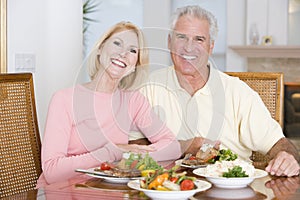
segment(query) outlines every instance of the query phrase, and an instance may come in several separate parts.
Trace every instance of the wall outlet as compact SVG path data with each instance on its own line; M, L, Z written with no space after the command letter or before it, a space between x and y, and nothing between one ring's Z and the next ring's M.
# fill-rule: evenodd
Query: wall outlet
M30 72L35 72L35 62L36 56L35 54L27 53L18 53L16 54L15 55L15 70L21 72L19 71Z

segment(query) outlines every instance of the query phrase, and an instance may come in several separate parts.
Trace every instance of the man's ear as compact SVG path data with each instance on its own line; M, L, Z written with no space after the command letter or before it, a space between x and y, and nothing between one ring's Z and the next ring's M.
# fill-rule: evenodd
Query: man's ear
M209 51L209 55L212 55L213 50L214 46L214 41L212 41L210 45Z

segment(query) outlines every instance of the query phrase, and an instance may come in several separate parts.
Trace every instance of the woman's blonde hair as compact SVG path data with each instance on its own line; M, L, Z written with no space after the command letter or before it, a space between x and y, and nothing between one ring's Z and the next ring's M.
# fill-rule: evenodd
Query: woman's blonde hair
M133 87L137 87L142 84L142 82L146 80L148 72L148 67L149 61L148 50L145 46L145 40L143 32L135 25L130 22L119 22L110 28L107 32L103 34L92 49L88 57L87 62L87 66L91 80L93 80L101 68L98 57L98 51L108 38L110 38L113 34L128 30L129 31L133 31L137 34L139 46L138 49L138 58L135 71L129 75L125 77L120 81L119 86L120 89L132 89Z

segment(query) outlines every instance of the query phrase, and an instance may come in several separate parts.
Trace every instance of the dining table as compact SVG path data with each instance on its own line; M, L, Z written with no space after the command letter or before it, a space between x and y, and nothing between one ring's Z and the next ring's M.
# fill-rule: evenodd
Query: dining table
M103 199L107 200L112 199L112 200L121 199L141 199L145 200L150 198L146 196L143 192L128 187L126 183L114 183L108 182L103 179L91 176L90 175L78 172L78 175L68 180L60 182L49 184L37 189L36 189L5 198L10 200L15 199L61 200L75 200ZM230 188L223 188L217 187L212 184L212 187L204 191L199 192L189 198L190 200L201 199L279 199L277 200L284 199L300 199L300 176L288 177L279 177L268 175L260 178L254 179L254 181L245 187L232 189ZM180 167L180 171L186 171L188 176L194 176L198 179L208 181L205 177L199 176L193 173L194 169L190 168ZM171 164L164 165L165 168L169 168L175 165L173 161Z

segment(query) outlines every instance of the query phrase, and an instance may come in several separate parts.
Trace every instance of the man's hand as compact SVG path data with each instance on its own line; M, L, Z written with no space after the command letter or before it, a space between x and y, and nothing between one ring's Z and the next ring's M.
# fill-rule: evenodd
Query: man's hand
M287 176L289 177L299 175L299 169L300 171L299 162L299 154L295 146L286 138L281 138L269 151L267 154L271 159L271 160L268 164L268 166L264 169L272 175L281 176Z
M287 176L289 177L299 175L299 172L300 168L298 163L294 156L284 151L279 151L276 156L270 161L268 165L265 169L268 172L272 175L281 176Z
M179 141L181 145L181 149L184 154L188 154L189 153L195 155L199 150L204 143L206 143L214 145L214 148L219 149L220 141L211 141L202 137L195 137L195 138L188 140L181 140Z

